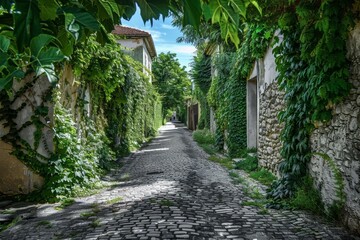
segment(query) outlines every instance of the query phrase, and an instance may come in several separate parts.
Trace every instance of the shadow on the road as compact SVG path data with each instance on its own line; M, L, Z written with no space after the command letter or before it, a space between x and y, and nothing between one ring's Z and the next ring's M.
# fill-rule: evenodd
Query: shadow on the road
M270 210L270 214L262 214L260 209L254 206L243 206L244 196L240 189L232 188L219 182L214 182L207 184L202 181L196 161L188 166L186 177L177 179L167 173L166 169L144 169L137 175L131 176L125 181L121 182L121 175L126 174L128 170L136 164L137 158L141 157L142 151L159 147L150 144L164 139L169 140L176 134L182 134L184 125L180 123L175 123L175 128L171 129L161 130L162 135L156 138L127 160L124 167L108 180L118 182L94 197L79 198L71 205L60 210L54 209L55 205L51 204L37 206L16 225L0 234L0 239L22 239L29 234L37 239L86 239L91 238L112 239L139 239L143 237L166 239L184 238L189 239L224 239L228 236L240 237L246 239L316 239L321 233L324 239L333 239L334 234L343 239L351 240L356 238L346 233L340 228L326 226L295 213ZM189 149L182 150L189 158L196 157L196 150L190 149L190 145L186 145ZM145 154L154 154L154 161L158 161L156 151ZM123 201L118 197L123 197Z

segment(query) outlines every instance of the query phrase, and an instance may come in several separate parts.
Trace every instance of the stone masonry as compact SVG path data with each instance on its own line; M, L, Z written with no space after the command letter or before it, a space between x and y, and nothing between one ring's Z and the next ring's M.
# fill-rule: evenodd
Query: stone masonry
M340 104L334 107L333 114L333 119L325 125L321 126L314 131L311 137L311 146L313 152L319 152L327 154L334 162L341 173L345 184L344 192L346 196L344 222L352 229L360 232L360 23L351 33L348 43L348 58L351 62L350 75L350 82L353 86L349 96ZM317 188L320 190L324 203L329 206L337 199L335 191L335 183L334 174L331 170L328 163L319 157L314 156L311 160L310 171L315 180Z
M259 146L258 152L259 164L277 175L277 167L279 163L282 159L280 153L282 145L280 139L280 134L282 127L278 120L278 115L280 111L284 108L284 93L278 89L277 82L271 82L265 89L264 93L260 95L259 120Z
M346 197L345 206L345 210L342 214L343 223L354 231L360 233L360 24L358 24L350 34L347 45L348 47L348 58L350 61L350 82L353 86L349 96L340 104L333 106L333 119L328 123L317 123L317 129L312 133L310 141L312 152L326 154L340 171L345 185L343 190ZM273 57L270 53L270 48L264 57L263 66L260 70L259 85L260 85L259 98L259 134L258 139L259 143L258 152L260 165L277 174L277 165L281 160L280 151L282 145L279 138L282 128L278 121L277 117L280 111L285 107L284 99L284 93L279 90L275 79L277 74L275 70L275 62ZM316 188L320 191L323 201L326 207L330 206L337 200L335 178L328 161L314 155L309 165L309 170L315 181Z

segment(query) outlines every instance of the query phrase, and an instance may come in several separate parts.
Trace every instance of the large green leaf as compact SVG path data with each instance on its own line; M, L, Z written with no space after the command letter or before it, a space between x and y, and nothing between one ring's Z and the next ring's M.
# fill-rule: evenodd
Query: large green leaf
M96 31L99 30L100 26L99 22L89 13L87 12L83 12L79 13L74 13L76 21L78 22L86 28Z
M10 39L9 39L2 35L0 35L0 51L5 52L7 52L9 48L10 44Z
M38 53L37 59L41 66L42 65L49 65L63 60L65 56L63 54L58 47L50 47L48 48L43 50Z
M153 19L159 19L161 15L165 17L169 15L169 9L170 1L168 0L136 0L137 5L138 4L141 11L140 14L144 22L150 20L150 23L153 24Z
M127 20L130 20L133 15L135 14L136 10L136 5L134 0L119 0L117 1L120 6L122 10L122 17Z
M7 61L9 57L8 54L0 51L0 71L1 73L1 68L6 65Z
M18 48L21 52L25 47L29 45L31 39L41 33L40 17L40 13L37 2L36 0L16 0L15 2L16 10L13 15L14 15L14 21L15 25L14 30L14 34L16 38Z
M97 3L99 3L99 15L100 19L106 19L110 18L111 20L115 20L114 17L120 15L118 6L115 2L114 0L101 0Z
M44 73L46 74L49 81L49 82L53 83L57 81L58 79L57 75L56 74L54 69L54 65L52 64L44 66L42 66L37 68L36 71L36 75L38 76Z
M39 4L40 16L41 19L45 21L48 20L54 20L57 16L57 10L59 6L59 5L56 0L38 0Z
M61 9L65 15L65 16L69 16L73 15L76 22L88 29L94 31L96 31L100 29L100 25L99 23L94 16L93 16L88 12L84 9L73 7L63 7ZM74 21L68 20L64 20L66 21L66 25Z
M1 0L0 5L1 6L9 12L10 12L13 2L12 0Z
M48 45L49 43L55 39L55 37L51 35L45 34L40 34L32 39L30 43L30 49L32 53L34 56L38 56L38 55L42 49Z
M200 24L200 20L202 13L201 4L200 0L184 0L183 5L184 3L184 11L183 26L190 25L194 26L196 30L198 28Z
M75 45L75 39L71 37L70 33L66 30L64 26L61 26L58 33L57 38L61 45L61 50L64 55L69 56L73 53L74 43Z

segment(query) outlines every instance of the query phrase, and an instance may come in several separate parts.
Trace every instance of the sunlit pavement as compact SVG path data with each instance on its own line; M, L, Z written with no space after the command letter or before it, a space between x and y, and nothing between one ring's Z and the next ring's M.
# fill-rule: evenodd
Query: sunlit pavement
M218 165L207 160L207 155L192 141L191 134L181 123L168 123L160 129L160 135L154 139L140 150L129 157L124 159L125 165L119 172L115 172L106 179L113 182L112 187L96 195L76 199L75 203L61 210L57 210L50 204L30 206L24 206L24 213L21 220L13 227L0 234L0 239L255 239L259 240L278 239L360 239L346 233L342 228L324 224L317 221L300 212L270 210L267 214L257 207L249 206L243 206L241 203L252 200L243 194L242 185L233 185L227 171Z

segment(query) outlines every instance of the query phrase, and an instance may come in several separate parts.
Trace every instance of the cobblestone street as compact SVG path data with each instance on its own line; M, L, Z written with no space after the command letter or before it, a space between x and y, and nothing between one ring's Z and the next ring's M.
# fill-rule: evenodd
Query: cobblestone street
M75 199L75 203L57 211L54 204L48 204L24 206L24 213L21 220L14 226L0 233L0 239L99 239L252 239L262 240L271 239L360 239L349 234L342 228L320 222L309 217L305 213L276 210L269 210L267 214L254 206L243 206L243 202L252 200L244 194L241 185L234 185L227 171L218 164L206 160L208 156L197 145L192 139L190 132L180 124L175 125L169 123L161 128L160 135L147 144L139 151L124 159L125 165L120 171L111 173L107 180L115 183L110 188L92 196ZM23 206L14 204L19 209Z

